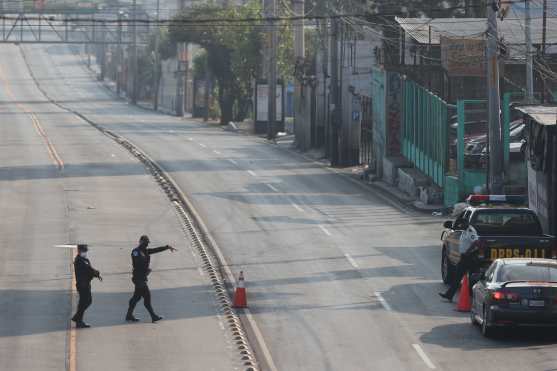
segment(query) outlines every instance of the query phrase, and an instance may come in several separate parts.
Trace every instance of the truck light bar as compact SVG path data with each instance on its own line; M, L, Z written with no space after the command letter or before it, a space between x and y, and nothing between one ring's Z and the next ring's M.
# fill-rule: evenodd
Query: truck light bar
M526 202L526 197L521 195L470 195L466 200L468 204L472 205L487 204L501 204L524 205Z

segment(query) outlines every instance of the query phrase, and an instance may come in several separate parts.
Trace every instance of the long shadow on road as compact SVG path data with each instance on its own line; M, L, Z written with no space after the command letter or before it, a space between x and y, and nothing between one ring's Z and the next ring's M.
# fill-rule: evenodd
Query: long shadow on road
M0 293L0 306L2 310L2 316L0 320L0 337L22 336L66 330L70 316L70 292L66 290L28 290L2 289ZM155 310L164 316L166 320L176 320L212 316L216 316L216 309L207 303L210 287L206 286L193 286L187 287L156 289L151 289L153 304ZM133 289L130 284L130 292L98 292L93 287L93 304L86 313L86 320L90 319L96 327L103 327L125 325L124 318ZM145 319L149 318L141 300L136 307L136 312Z

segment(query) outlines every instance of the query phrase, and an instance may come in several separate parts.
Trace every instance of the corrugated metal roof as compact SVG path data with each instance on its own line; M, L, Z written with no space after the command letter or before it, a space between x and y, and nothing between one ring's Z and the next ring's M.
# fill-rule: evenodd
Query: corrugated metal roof
M515 108L524 113L540 124L543 125L550 126L557 125L557 106L544 106L538 105L536 106L532 105L527 106L519 106Z
M481 37L487 28L487 18L401 18L397 17L396 20L405 31L409 35L419 43L424 44L439 44L441 35L449 37ZM508 44L525 44L524 20L516 18L507 18L502 21L498 18L498 24L499 36L503 38ZM532 42L535 44L541 44L542 38L542 21L536 21L531 23L531 28ZM547 44L557 43L557 30L553 27L547 27Z

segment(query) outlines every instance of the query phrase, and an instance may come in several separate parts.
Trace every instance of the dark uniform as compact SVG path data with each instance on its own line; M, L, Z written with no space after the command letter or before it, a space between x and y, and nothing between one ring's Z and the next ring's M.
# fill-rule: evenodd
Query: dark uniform
M445 293L439 293L440 296L450 301L452 301L455 294L460 286L461 281L465 274L472 272L476 269L478 265L476 257L473 253L467 253L461 255L461 259L457 265L455 274L453 276L448 289Z
M90 327L82 321L85 310L92 304L91 283L92 279L96 277L100 279L100 272L92 267L89 259L78 254L74 260L74 269L76 280L76 287L79 294L79 300L77 310L72 319L79 327ZM79 249L80 252L87 251L87 247L83 248L82 245Z
M126 318L127 321L137 321L133 314L134 308L141 298L143 298L144 304L145 307L151 316L152 321L155 322L163 318L157 315L154 311L151 304L151 294L147 283L148 281L148 276L151 271L149 267L150 263L150 255L164 251L172 248L168 245L151 249L147 249L148 239L145 241L142 236L139 246L132 250L131 254L133 267L132 280L135 286L134 293L129 302L129 306Z

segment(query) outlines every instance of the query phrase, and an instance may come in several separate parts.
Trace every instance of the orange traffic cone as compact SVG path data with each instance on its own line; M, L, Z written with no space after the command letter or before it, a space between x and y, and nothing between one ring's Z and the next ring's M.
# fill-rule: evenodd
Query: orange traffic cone
M468 274L465 274L461 282L461 286L457 306L457 311L465 312L469 312L471 309L471 303L470 290L469 285Z
M241 271L239 277L238 282L238 286L237 286L234 294L233 303L233 307L236 308L246 308L247 306L247 302L246 291L244 281L243 271Z

